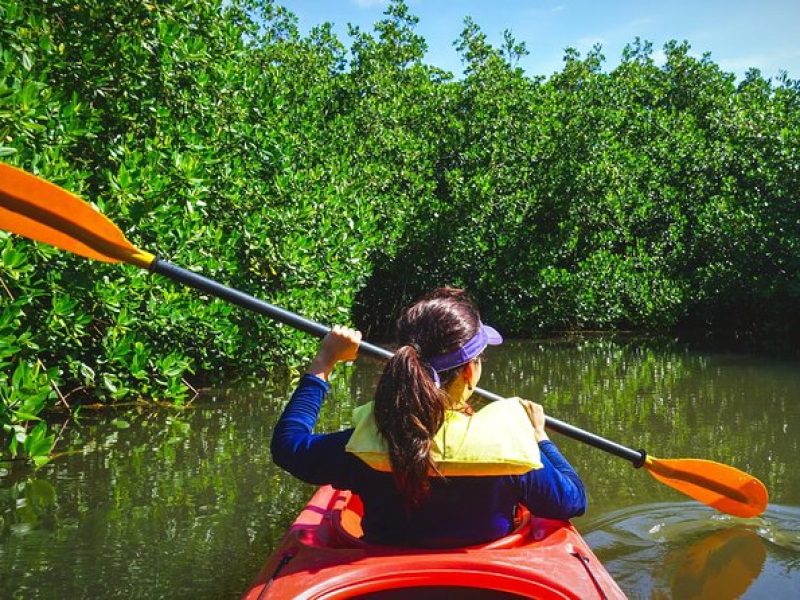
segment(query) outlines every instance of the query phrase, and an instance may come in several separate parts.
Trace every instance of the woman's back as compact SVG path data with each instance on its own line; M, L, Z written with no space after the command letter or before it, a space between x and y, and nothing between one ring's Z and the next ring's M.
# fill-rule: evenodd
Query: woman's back
M431 478L429 494L417 507L409 508L391 473L376 470L345 449L353 429L326 434L315 434L313 430L320 408L329 388L327 383L311 375L304 375L276 426L272 440L273 460L281 467L306 482L319 485L328 484L358 493L364 504L362 527L368 540L376 543L423 546L451 546L475 544L499 538L511 531L516 504L522 503L533 513L547 518L568 519L584 512L586 505L585 493L580 479L552 442L544 441L539 444L542 467L521 475Z
M363 530L370 541L390 544L459 545L480 543L503 536L512 529L515 506L521 501L533 512L545 517L566 519L584 512L586 500L581 480L545 434L542 406L521 400L542 456L542 467L516 475L496 475L490 470L480 476L444 477L441 460L434 456L435 438L445 424L448 411L469 411L468 401L481 375L481 357L487 346L502 343L502 338L495 330L481 323L478 310L462 290L442 287L415 303L404 312L397 324L398 349L386 365L377 387L372 415L375 437L385 454L387 470L374 469L345 448L354 430L319 435L312 432L328 387L327 380L337 362L355 359L361 333L337 326L328 334L275 428L272 449L275 462L304 481L354 490L364 501ZM504 426L488 435L504 436Z

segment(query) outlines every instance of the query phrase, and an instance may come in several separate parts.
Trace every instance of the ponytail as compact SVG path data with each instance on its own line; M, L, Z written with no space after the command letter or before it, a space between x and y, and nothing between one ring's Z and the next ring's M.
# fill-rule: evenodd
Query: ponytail
M436 385L430 368L422 363L418 347L407 345L400 348L386 366L377 386L374 413L377 428L387 445L395 485L405 500L408 509L416 507L429 493L429 471L436 471L436 464L430 459L431 440L443 424L447 399L446 394Z
M386 443L395 484L409 510L418 506L430 493L429 473L439 473L431 457L432 440L443 424L449 400L444 388L456 375L459 369L436 373L425 359L441 355L460 347L475 334L480 326L479 312L463 290L451 288L439 288L407 309L397 323L400 347L384 368L375 393L374 416L378 430Z

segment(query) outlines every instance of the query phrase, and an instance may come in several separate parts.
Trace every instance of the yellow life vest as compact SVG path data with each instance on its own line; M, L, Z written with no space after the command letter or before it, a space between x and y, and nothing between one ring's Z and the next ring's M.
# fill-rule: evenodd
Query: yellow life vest
M516 398L492 402L479 411L471 415L452 410L446 410L444 423L433 439L430 456L443 476L486 476L517 475L542 467L538 444L535 440L533 427L525 410ZM389 455L385 442L377 429L373 411L374 403L370 402L354 409L354 421L355 429L346 446L346 451L355 455L375 470L386 472L391 471Z

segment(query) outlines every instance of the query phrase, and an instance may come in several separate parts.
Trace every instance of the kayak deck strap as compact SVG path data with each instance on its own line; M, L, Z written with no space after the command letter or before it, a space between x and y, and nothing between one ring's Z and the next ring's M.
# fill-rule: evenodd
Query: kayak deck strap
M590 568L590 562L589 558L576 550L570 553L570 555L578 559L597 589L601 600L609 600L608 597L601 586L595 575Z

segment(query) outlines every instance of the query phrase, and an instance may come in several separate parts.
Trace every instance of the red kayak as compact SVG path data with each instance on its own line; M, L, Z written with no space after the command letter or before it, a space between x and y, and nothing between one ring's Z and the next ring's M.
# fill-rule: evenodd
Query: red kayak
M510 535L490 543L456 549L438 550L371 545L361 539L362 502L357 495L326 486L319 489L298 517L243 598L247 600L284 599L330 600L358 599L460 599L471 600L494 599L517 600L521 598L589 600L626 598L624 594L570 523L535 517L523 510L517 528Z

